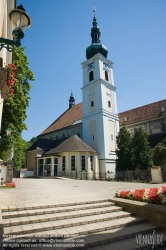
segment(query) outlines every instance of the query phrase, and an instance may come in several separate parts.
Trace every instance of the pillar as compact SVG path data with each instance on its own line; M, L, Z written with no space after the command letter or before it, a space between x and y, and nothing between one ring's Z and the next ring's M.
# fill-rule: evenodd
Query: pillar
M13 161L12 160L8 160L7 165L7 172L6 179L6 183L8 183L12 182L13 174Z

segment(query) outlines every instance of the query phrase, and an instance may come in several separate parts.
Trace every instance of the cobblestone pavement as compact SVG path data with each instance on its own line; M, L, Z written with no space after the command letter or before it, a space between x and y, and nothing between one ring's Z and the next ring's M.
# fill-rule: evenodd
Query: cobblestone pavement
M12 179L16 184L16 188L6 189L0 188L0 205L19 204L35 204L39 202L48 204L49 203L66 203L76 201L106 199L114 197L116 190L126 190L146 188L153 187L158 187L162 186L166 184L158 184L136 183L125 182L97 181L80 180L64 179L41 179L26 178L22 179Z

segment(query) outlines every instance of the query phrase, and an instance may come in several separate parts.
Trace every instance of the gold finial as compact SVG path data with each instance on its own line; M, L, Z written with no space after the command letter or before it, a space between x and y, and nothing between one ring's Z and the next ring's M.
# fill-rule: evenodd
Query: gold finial
M94 14L96 12L96 8L94 6L93 10Z

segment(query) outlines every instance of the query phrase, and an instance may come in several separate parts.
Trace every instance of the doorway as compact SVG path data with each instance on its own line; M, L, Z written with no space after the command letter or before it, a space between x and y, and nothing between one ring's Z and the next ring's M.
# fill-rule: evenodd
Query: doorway
M54 176L57 176L58 164L58 158L54 158Z

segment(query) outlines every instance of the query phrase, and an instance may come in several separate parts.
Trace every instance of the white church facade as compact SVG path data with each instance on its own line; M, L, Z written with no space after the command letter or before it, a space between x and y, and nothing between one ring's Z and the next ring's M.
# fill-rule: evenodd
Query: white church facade
M82 174L86 173L90 177L93 173L97 179L98 173L103 174L111 172L114 176L116 164L116 139L119 129L119 122L117 110L116 93L116 87L114 86L113 69L113 63L107 59L108 50L100 41L100 32L95 15L94 15L91 32L92 43L86 50L86 56L87 60L82 63L83 75L83 79L82 94L83 102L75 105L75 100L72 93L69 100L69 108L45 130L38 136L38 140L26 151L26 166L28 170L34 171L34 176L59 176L64 174L77 172Z

